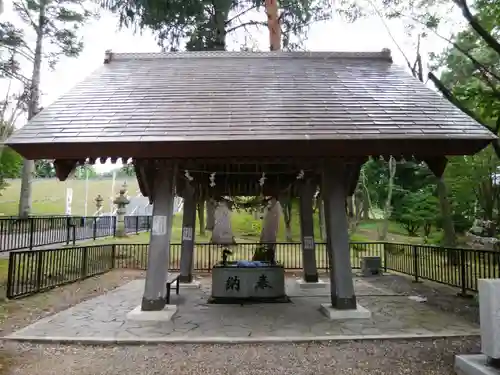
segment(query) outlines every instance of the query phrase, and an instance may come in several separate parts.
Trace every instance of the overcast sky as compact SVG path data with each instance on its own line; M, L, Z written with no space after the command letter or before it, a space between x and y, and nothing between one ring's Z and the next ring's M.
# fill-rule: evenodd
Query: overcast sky
M81 33L86 48L78 58L62 58L54 71L44 67L42 74L42 106L47 106L96 69L103 63L104 51L110 49L115 52L154 52L160 50L151 32L144 31L141 35L126 29L119 30L117 16L107 12L101 12L100 20L94 20L83 28ZM396 64L405 65L405 60L392 41L380 19L376 17L360 20L353 24L348 24L335 15L330 21L312 25L305 48L312 51L379 51L385 48L390 48ZM413 41L405 35L403 21L392 21L388 23L393 34L409 59L413 61L414 53ZM267 50L269 45L267 30L263 29L259 30L252 28L252 38L260 50ZM446 46L446 42L434 37L430 37L423 44L422 52L439 52ZM228 39L228 50L239 50L241 45L245 42L246 33L242 29ZM16 17L11 8L11 0L7 0L4 14L0 17L4 20L16 21ZM259 16L265 17L263 10Z

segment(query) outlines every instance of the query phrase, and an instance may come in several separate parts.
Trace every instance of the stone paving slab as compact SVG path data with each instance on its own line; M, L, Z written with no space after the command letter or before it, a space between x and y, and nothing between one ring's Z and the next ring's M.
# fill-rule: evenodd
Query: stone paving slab
M172 322L134 322L126 320L126 315L140 303L144 286L144 280L135 280L106 294L81 303L71 308L39 321L6 337L8 339L50 341L109 342L202 342L289 341L340 339L464 336L479 334L479 327L460 318L437 310L423 303L416 302L388 290L372 286L367 279L355 279L355 287L359 303L372 312L372 319L329 321L319 311L320 304L329 302L329 289L300 290L293 279L287 279L286 290L293 302L282 304L221 305L206 304L210 291L209 279L201 280L201 289L181 290L181 295L172 297L172 302L180 307Z

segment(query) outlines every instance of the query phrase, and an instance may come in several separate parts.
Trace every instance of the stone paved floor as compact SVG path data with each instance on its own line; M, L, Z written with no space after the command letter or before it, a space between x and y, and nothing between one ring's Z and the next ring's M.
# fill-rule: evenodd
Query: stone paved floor
M144 284L144 280L136 280L104 295L81 303L69 309L44 319L13 334L8 338L37 338L54 337L72 339L132 339L165 339L225 337L232 338L291 337L345 336L404 335L412 336L429 335L478 335L479 327L458 317L433 308L425 303L414 302L403 295L370 284L369 279L355 279L355 286L358 302L372 312L372 319L333 321L329 321L319 311L320 304L329 302L329 289L300 290L292 279L287 279L287 294L291 297L292 303L278 304L230 305L210 305L206 303L210 293L210 278L202 279L202 287L198 289L183 289L180 296L174 296L171 302L179 305L179 310L171 322L132 322L126 320L126 314L137 306L141 300Z

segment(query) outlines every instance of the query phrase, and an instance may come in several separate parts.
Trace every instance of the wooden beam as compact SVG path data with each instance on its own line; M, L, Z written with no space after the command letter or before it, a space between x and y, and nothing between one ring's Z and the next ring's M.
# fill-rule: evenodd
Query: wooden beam
M55 159L53 164L54 164L56 176L60 181L64 181L70 176L72 172L74 172L78 164L78 160L76 160Z
M149 198L149 202L153 204L153 196L151 180L152 176L148 172L148 164L143 160L139 159L133 161L134 168L138 182L139 187L142 195Z
M446 157L435 157L437 158L433 158L423 159L423 160L436 177L441 178L444 173L446 166L448 161Z

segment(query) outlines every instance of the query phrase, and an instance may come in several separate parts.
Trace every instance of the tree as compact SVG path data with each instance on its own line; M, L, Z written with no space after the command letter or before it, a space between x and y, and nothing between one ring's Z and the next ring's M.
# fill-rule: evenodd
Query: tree
M402 197L399 202L398 206L393 213L393 218L402 224L409 236L417 236L419 230L423 229L425 240L430 235L432 227L436 222L438 215L438 203L435 194L435 186L428 186L415 191L411 191L403 189L398 190Z
M125 164L117 171L116 176L117 177L130 177L135 176L135 170L132 164Z
M161 0L102 0L101 5L119 15L120 26L131 27L135 29L141 29L148 28L155 33L159 45L166 50L179 50L181 41L187 39L186 50L224 50L226 46L226 36L241 29L247 31L255 27L267 26L266 22L248 17L262 8L264 2L260 0L215 0L211 1L199 0L173 0L166 3ZM294 0L282 0L280 4L280 22L282 26L282 44L284 49L294 49L301 45L306 36L308 27L312 22L329 19L333 13L333 3L328 0L312 0L307 2ZM352 10L348 7L341 7L338 12L354 17Z
M383 220L381 228L378 229L379 240L386 240L388 231L389 224L389 220L391 216L392 212L392 196L394 188L394 181L396 170L396 161L391 155L388 162L388 166L387 191L387 195L383 207Z
M72 57L78 56L84 46L77 34L78 30L92 14L89 10L85 9L83 0L14 0L13 8L26 25L35 35L35 41L34 46L29 46L24 40L18 44L17 52L32 65L32 72L29 80L23 79L29 84L27 104L28 122L40 111L40 88L42 60L46 59L53 68L61 55ZM35 170L35 162L28 160L24 160L23 168L19 207L19 217L26 217L31 213L31 185L33 174ZM44 43L49 43L51 48L44 49Z
M4 142L12 133L17 119L25 109L26 97L26 92L18 94L12 93L12 84L18 68L18 63L16 59L16 49L11 47L16 46L21 31L16 29L10 24L0 24L0 82L5 83L7 88L3 100L0 100L0 191L7 186L5 178L17 178L19 177L22 160L21 156L11 149L5 146Z
M481 122L498 134L500 126L500 55L485 42L470 26L456 35L454 44L439 55L432 55L434 69L443 69L440 78L440 82L443 87L461 107L469 112ZM492 33L495 38L500 38L500 32L492 23L500 20L500 6L490 4L490 8L486 7L481 9L477 17L480 22L485 24L488 29L492 28ZM498 144L494 144L498 156L499 154ZM494 11L498 12L493 16Z
M22 165L22 157L13 150L7 147L0 156L0 193L5 187L9 186L4 179L11 178L19 178L21 173Z
M423 36L432 33L450 44L450 49L444 53L447 58L462 60L467 60L470 65L469 73L474 74L469 76L463 75L469 82L465 96L469 97L479 90L482 92L484 98L485 91L489 91L492 103L500 103L500 95L498 87L500 79L500 73L498 69L498 61L500 61L500 33L497 26L500 21L500 3L495 0L478 0L474 2L474 9L470 8L467 0L447 0L443 1L431 0L383 0L380 11L373 1L369 0L376 13L385 18L404 18L408 28L412 33L417 27ZM455 91L450 89L445 82L446 76L437 77L433 72L429 72L428 77L447 99L472 117L486 126L496 134L500 133L500 118L496 115L493 123L483 122L475 106L472 111L464 102L464 98ZM456 9L460 10L467 24L466 30L454 33L452 37L443 36L444 33L440 30L441 25L446 24L446 15L452 13ZM500 141L496 140L493 144L496 154L500 158ZM480 56L476 55L479 49L487 53ZM488 102L484 100L483 105L492 106ZM467 77L473 77L470 81ZM441 60L439 65L443 65ZM435 64L432 68L436 68Z
M457 34L449 47L441 54L432 56L433 68L442 70L439 80L431 74L432 80L443 94L457 106L497 134L500 130L500 56L496 43L487 34L498 40L500 33L496 26L500 20L500 5L495 1L480 1L475 3L477 11L473 20L469 20L466 3L461 2L469 22L468 27ZM456 229L462 233L471 226L475 217L480 217L486 220L496 220L497 227L500 221L500 211L498 207L498 193L496 177L500 152L500 143L494 141L493 146L494 153L487 150L473 157L451 157L446 178L451 188L453 215Z
M34 175L35 177L40 178L51 178L55 177L55 168L51 160L36 160L34 163L35 168Z
M471 228L474 218L479 218L483 220L497 222L497 227L500 222L500 187L498 177L498 173L500 166L500 161L496 156L492 148L489 148L474 156L460 157L456 157L452 159L447 171L446 177L449 182L454 200L454 211L460 222L466 222L468 226L466 229Z

